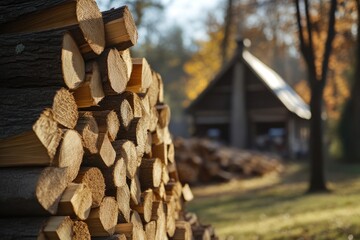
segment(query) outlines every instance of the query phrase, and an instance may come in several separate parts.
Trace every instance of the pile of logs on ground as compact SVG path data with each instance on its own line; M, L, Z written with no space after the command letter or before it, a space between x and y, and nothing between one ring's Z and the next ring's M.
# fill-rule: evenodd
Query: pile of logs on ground
M95 0L41 0L11 1L5 0L0 3L0 81L1 85L0 92L0 239L150 239L216 239L211 227L198 224L194 216L187 216L183 205L193 197L189 186L180 184L175 163L174 147L168 128L170 117L170 108L164 102L163 83L160 75L152 70L144 58L131 58L129 47L136 44L138 36L132 15L126 6L100 13Z
M258 152L226 147L216 142L206 139L189 138L191 139L176 138L174 142L176 157L175 157L180 180L189 184L206 183L217 181L229 181L234 179L261 176L273 172L279 172L283 170L283 166L279 157L275 155L267 154Z

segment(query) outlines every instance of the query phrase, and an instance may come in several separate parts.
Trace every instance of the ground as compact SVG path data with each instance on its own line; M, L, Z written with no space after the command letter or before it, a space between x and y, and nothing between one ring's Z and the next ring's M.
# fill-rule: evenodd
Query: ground
M195 212L203 223L212 223L221 239L234 239L238 240L266 239L327 240L342 239L347 240L360 239L360 165L343 165L332 163L326 170L331 193L315 194L305 194L307 187L307 168L305 164L294 163L286 165L285 173L269 175L258 179L238 180L223 184L193 187L195 198L187 207L190 211Z

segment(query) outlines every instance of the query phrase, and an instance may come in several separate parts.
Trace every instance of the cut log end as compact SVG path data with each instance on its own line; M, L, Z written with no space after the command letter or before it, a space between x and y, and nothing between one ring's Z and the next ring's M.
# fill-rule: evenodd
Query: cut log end
M63 40L62 57L61 55L62 63L62 68L64 81L67 86L71 89L77 88L84 79L85 75L85 64L82 56L74 40L68 32L64 36Z
M57 122L66 127L72 129L75 127L78 119L78 112L76 103L74 98L72 94L67 90L65 88L61 88L61 89L57 91L55 96L53 100L52 111L53 109L54 118Z
M73 233L72 240L90 240L91 238L91 236L88 227L86 223L81 221L75 221L73 227Z
M124 186L120 187L117 188L117 190L116 197L118 206L119 214L119 218L118 218L120 222L130 222L130 191L128 185L125 184Z
M81 29L85 39L89 45L93 52L99 55L104 50L105 44L105 40L104 25L101 13L95 1L91 0L78 0L76 8L77 18Z
M74 224L70 217L66 216L53 216L47 221L46 225L42 231L45 235L47 239L72 239L73 233L73 226Z
M109 52L107 60L107 67L108 81L110 85L112 91L107 91L107 94L116 94L124 92L128 81L129 81L129 77L128 76L126 63L124 61L121 57L119 52L115 49L111 49Z

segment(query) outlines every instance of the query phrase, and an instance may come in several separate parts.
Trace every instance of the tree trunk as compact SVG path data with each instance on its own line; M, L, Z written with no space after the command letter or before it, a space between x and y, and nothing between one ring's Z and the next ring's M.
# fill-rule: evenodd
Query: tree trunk
M312 192L327 191L325 180L324 173L324 167L323 144L323 133L322 110L322 90L320 85L316 83L316 87L312 89L312 93L310 105L311 116L310 123L310 180L308 192Z

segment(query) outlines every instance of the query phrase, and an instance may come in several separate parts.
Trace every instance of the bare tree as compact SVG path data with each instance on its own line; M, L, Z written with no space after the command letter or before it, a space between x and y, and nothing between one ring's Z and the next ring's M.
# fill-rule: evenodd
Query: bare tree
M313 24L311 20L309 2L308 0L304 0L303 10L300 5L300 0L295 0L296 8L296 14L300 44L300 50L307 66L308 77L308 81L311 91L310 109L311 113L310 126L310 173L309 192L313 192L326 191L327 189L324 173L323 135L322 107L323 105L323 93L326 83L329 59L332 51L332 45L335 35L335 15L337 4L337 0L331 0L330 5L327 35L324 52L322 58L321 70L317 72L313 39ZM305 20L306 24L302 21L303 17L305 13Z

